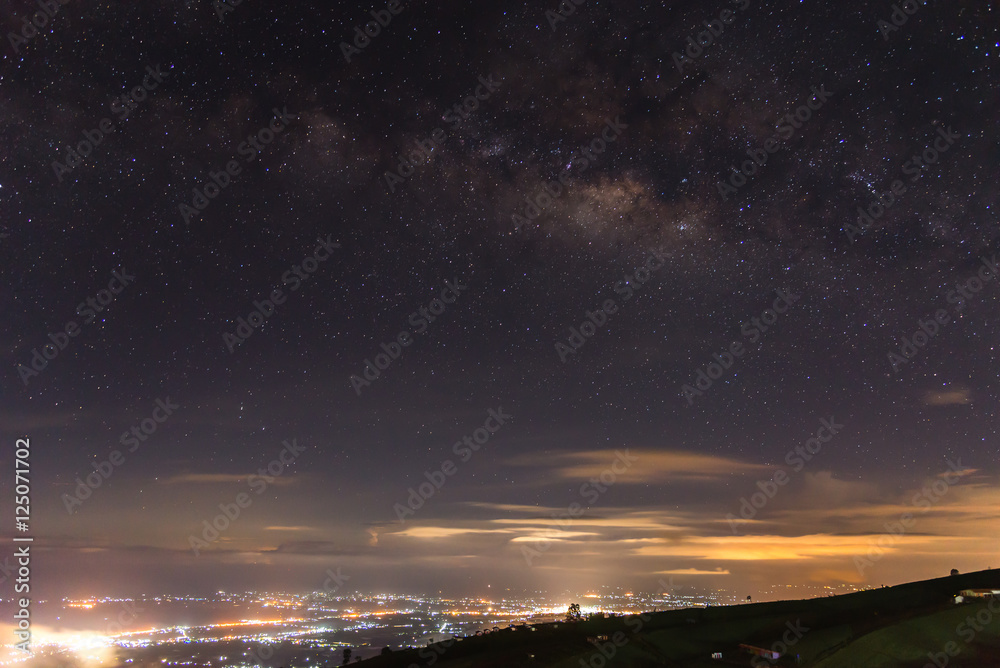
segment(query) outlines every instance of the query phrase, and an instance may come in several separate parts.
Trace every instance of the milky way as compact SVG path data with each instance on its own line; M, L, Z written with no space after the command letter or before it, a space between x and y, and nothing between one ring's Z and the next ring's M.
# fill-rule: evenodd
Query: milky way
M995 279L999 30L996 12L985 3L676 2L410 3L274 7L255 1L117 4L16 0L3 8L5 42L0 69L0 225L2 333L7 371L0 387L3 443L32 438L36 580L43 591L319 587L327 568L344 568L356 588L590 587L607 582L649 587L666 573L741 590L768 581L864 582L984 568L997 546L996 384L998 299ZM908 507L920 524L864 567L857 561ZM208 541L212 521L233 506L240 514Z

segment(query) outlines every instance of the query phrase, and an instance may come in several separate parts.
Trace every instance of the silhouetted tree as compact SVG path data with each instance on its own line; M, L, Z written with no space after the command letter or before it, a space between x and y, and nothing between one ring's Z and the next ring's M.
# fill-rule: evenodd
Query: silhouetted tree
M566 622L575 622L582 621L583 617L580 609L580 605L576 603L570 605L566 615Z
M347 666L351 659L352 654L352 650L349 648L345 648L343 651L343 665Z
M955 576L959 574L959 573L958 569L952 569L950 573L950 575Z
M383 656L387 655L392 654L392 650L387 646L381 650L381 655Z

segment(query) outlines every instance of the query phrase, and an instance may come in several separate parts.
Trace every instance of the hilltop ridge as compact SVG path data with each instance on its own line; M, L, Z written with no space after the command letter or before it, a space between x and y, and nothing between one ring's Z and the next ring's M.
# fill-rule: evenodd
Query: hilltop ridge
M354 664L367 668L458 668L527 667L550 668L676 666L814 666L822 668L869 666L897 666L907 668L1000 665L1000 596L968 597L956 604L956 595L965 590L987 589L1000 591L1000 570L990 569L827 597L650 612L637 615L513 627L482 635L434 643L425 648L401 650ZM762 649L773 653L766 656L754 655Z

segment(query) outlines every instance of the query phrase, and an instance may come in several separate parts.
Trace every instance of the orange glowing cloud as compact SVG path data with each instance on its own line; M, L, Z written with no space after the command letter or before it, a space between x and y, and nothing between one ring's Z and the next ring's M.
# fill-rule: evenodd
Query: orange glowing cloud
M573 453L569 452L530 455L512 459L507 463L529 466L555 466L554 474L565 479L584 480L598 476L609 468L619 457L619 452L627 452L636 462L617 477L619 483L632 483L663 482L676 479L699 480L712 480L735 474L770 472L773 467L745 462L726 457L685 451L622 448Z

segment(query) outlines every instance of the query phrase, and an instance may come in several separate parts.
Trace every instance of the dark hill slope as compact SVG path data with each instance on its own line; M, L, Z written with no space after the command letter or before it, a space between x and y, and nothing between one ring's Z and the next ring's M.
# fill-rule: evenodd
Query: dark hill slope
M1000 588L1000 570L988 570L830 597L705 608L693 608L581 622L537 625L534 630L511 629L414 650L403 650L355 664L367 668L405 668L437 666L441 668L550 668L676 666L751 666L753 657L738 647L741 643L779 650L786 656L772 663L756 658L758 665L797 665L829 668L871 666L923 666L929 662L928 651L948 660L948 666L1000 666L1000 600L955 605L952 597L964 588ZM964 621L979 614L978 631ZM710 659L713 652L723 652L723 661ZM599 636L608 636L608 640L594 641Z

